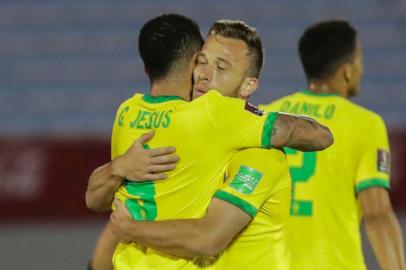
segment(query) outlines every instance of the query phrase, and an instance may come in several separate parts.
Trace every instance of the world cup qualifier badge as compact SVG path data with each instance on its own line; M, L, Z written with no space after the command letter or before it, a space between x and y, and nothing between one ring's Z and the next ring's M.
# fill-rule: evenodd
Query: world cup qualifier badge
M260 116L264 115L264 111L259 109L257 106L253 105L248 102L246 102L245 106L245 110L249 111L250 112Z
M253 168L247 166L241 165L238 172L234 177L232 181L229 185L231 187L235 190L243 194L251 194L255 188L257 186L263 175L261 172Z
M389 173L390 171L390 155L389 151L381 149L378 149L377 152L377 167L378 171L386 173Z

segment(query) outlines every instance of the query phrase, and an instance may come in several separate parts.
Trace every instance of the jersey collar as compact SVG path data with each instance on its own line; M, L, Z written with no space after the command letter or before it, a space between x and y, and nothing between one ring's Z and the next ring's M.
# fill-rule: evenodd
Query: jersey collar
M175 100L183 100L181 97L177 96L152 96L149 94L145 94L144 96L143 94L142 100L149 103L160 103Z
M306 89L302 91L302 93L307 95L314 96L324 97L327 96L339 96L338 94L332 93L316 93L308 89Z

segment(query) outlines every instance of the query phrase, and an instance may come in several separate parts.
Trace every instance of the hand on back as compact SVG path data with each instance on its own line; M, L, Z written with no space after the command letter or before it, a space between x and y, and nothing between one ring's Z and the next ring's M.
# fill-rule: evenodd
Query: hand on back
M113 174L124 178L133 182L139 182L151 180L162 180L167 178L167 172L174 170L179 159L179 157L174 154L176 150L175 147L161 147L153 149L146 149L145 146L147 142L154 136L154 132L150 131L139 138L135 141L125 154L117 157L112 161Z

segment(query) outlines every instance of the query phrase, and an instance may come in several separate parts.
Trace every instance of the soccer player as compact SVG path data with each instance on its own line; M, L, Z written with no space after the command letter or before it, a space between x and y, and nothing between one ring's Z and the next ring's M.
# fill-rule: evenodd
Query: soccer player
M118 209L112 216L113 227L121 240L128 242L137 242L166 252L172 255L191 257L198 256L216 256L221 254L218 260L211 267L218 269L289 269L290 260L286 243L285 227L289 212L291 187L286 157L281 150L250 149L239 151L232 159L228 167L226 182L214 195L205 216L200 219L156 222L152 223L133 223L124 206L118 202ZM221 93L246 99L256 90L263 57L261 41L254 29L239 21L222 20L213 24L201 52L198 56L197 65L194 72L194 97L200 96L212 88L218 89ZM235 241L230 246L230 242L236 237ZM247 189L241 187L245 185Z
M365 270L359 227L362 218L369 239L381 268L387 270L396 270L405 269L402 233L390 202L388 193L389 185L390 155L386 127L380 116L373 112L351 102L349 98L359 93L362 70L362 49L355 30L347 21L333 20L318 23L308 28L301 37L299 43L299 53L308 81L308 89L280 98L263 109L307 115L316 119L330 128L335 138L335 144L325 151L304 153L293 150L287 150L293 185L291 216L288 228L289 242L292 254L292 270L332 270L338 269Z
M176 170L169 174L170 181L134 183L126 180L119 190L116 196L122 200L130 211L132 218L138 220L157 220L175 218L191 218L203 216L212 195L221 182L222 173L227 162L235 150L248 147L279 147L289 145L302 150L323 149L332 143L332 139L328 131L313 121L306 119L272 113L265 116L244 110L245 103L236 99L226 99L213 90L191 103L186 102L190 93L193 64L193 54L184 47L190 45L190 36L194 36L197 26L184 17L177 15L162 15L148 22L141 31L139 39L140 52L145 64L146 71L152 82L150 95L136 95L125 102L119 108L113 129L112 150L113 162L100 169L97 174L106 173L114 179L104 186L91 178L86 198L89 207L99 210L106 209L111 201L110 192L122 184L121 176L131 180L115 164L126 162L125 153L135 139L147 130L156 129L156 134L149 144L153 147L157 145L172 144L177 146L177 152L182 158ZM134 244L121 244L117 249L115 255L115 265L119 270L137 267L182 267L189 265L190 261L172 258L153 250L144 250L141 246ZM209 153L206 157L194 158L197 153L204 154ZM238 118L239 122L234 122L231 118ZM174 93L178 96L167 96ZM193 118L193 126L189 121Z

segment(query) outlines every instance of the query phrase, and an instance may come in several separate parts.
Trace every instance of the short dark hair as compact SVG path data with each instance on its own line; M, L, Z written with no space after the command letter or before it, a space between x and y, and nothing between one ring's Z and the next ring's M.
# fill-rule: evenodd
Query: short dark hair
M299 52L302 64L304 68L307 78L312 79L323 79L327 78L336 72L337 68L342 64L354 60L357 44L357 35L356 30L352 27L348 21L342 20L330 20L317 23L306 29L299 41Z
M256 29L251 27L242 21L234 20L219 20L212 25L208 34L208 36L213 35L218 35L222 36L226 38L231 38L241 40L245 42L249 50L251 61L250 66L248 70L248 75L258 78L263 65L263 56L262 43L260 38L257 34Z
M159 80L166 77L172 71L176 68L180 71L188 64L192 61L193 57L201 48L204 41L199 28L198 24L188 17L178 14L163 14L148 21L141 29L138 40L139 52L151 81Z

